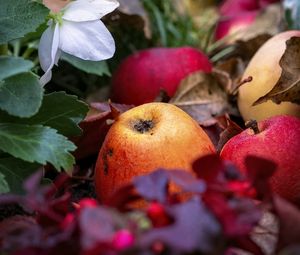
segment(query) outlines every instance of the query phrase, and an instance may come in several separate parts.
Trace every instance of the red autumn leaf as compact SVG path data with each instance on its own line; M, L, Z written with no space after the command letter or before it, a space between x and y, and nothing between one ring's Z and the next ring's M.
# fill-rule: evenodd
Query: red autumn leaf
M91 156L97 155L103 142L106 135L113 121L118 115L127 110L133 106L108 103L91 103L91 107L95 111L92 115L88 115L79 125L83 131L81 137L76 137L72 139L75 143L78 149L73 153L77 160L79 160Z

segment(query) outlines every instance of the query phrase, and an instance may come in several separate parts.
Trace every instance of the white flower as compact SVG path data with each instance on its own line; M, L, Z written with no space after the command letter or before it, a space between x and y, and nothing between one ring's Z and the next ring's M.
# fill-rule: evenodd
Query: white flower
M114 40L110 33L100 19L105 15L111 12L119 6L119 3L115 0L76 0L69 3L58 13L52 15L47 28L42 35L39 46L39 58L41 67L45 73L40 79L41 84L44 85L51 80L53 66L57 63L62 51L85 60L99 61L107 59L112 57L115 51L115 45Z

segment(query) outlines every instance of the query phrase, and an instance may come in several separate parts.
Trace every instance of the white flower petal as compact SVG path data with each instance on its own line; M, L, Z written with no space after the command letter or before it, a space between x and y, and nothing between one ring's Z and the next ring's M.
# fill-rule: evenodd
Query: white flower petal
M64 20L76 22L91 21L98 20L99 18L98 16L93 10L90 6L86 6L86 4L77 3L79 2L77 1L73 1L75 2L71 2L64 12L63 17Z
M100 20L95 21L83 22L74 22L64 21L63 25L60 28L60 43L59 47L62 51L80 58L86 60L98 61L110 58L112 57L115 51L115 45L114 40L110 33L105 26Z
M55 57L54 63L57 67L58 66L58 62L62 54L62 52L59 48L58 50Z
M64 9L64 12L63 19L70 21L80 22L85 21L90 21L102 18L102 17L116 9L119 5L118 1L114 0L76 0L78 1L73 1L68 4Z
M119 7L119 2L115 0L78 0L78 2L85 3L89 4L95 12L99 15L100 15L100 18L109 13L110 13Z
M44 86L51 80L52 76L52 69L48 69L40 78L39 81L42 86Z
M57 23L53 29L53 27L52 22L49 27L46 29L42 35L40 40L38 52L40 64L42 69L45 73L41 78L41 82L44 86L51 78L51 70L57 60L59 51L58 52L59 40L59 26Z

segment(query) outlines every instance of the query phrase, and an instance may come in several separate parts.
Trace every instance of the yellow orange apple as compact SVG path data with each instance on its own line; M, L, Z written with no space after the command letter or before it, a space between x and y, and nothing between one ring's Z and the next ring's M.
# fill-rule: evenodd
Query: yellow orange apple
M189 171L192 169L192 162L199 157L207 154L214 153L215 149L211 141L202 128L186 113L177 107L171 104L155 102L141 105L131 109L119 116L110 129L106 137L99 153L95 170L95 184L97 194L102 201L106 201L117 188L131 181L133 177L146 174L159 168L174 169L183 169Z
M300 106L289 102L284 102L277 104L270 100L259 105L251 106L255 101L269 92L274 86L280 78L282 70L279 64L279 62L286 49L286 41L294 36L300 37L300 31L295 30L283 32L271 38L258 50L249 63L243 75L242 79L245 79L250 76L254 77L252 81L243 85L239 88L238 101L238 107L244 120L254 119L259 121L272 116L285 114L290 115L300 116Z

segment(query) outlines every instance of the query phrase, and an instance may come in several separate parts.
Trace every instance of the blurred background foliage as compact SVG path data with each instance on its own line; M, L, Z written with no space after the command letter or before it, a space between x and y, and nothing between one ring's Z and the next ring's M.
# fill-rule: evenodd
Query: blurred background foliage
M115 38L116 46L116 53L112 59L98 63L93 63L74 58L67 55L63 57L59 63L59 67L54 67L53 72L53 79L46 87L46 92L61 91L76 95L81 99L88 102L99 101L104 101L108 99L110 86L109 87L111 75L123 59L127 56L139 50L151 47L170 47L191 46L200 49L210 56L213 62L232 52L233 49L231 45L225 45L223 40L215 41L214 34L217 22L219 18L218 8L222 1L220 0L167 0L162 1L158 0L119 0L120 6L116 11L104 17L103 20ZM20 56L32 60L36 65L34 71L41 75L43 71L39 70L37 52L38 40L42 32L46 28L44 23L37 32L28 35L22 39L14 41L10 44L10 50L14 56ZM299 16L300 1L289 0L285 0L286 18L289 28L299 28L299 23L296 18Z

